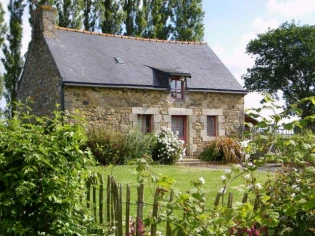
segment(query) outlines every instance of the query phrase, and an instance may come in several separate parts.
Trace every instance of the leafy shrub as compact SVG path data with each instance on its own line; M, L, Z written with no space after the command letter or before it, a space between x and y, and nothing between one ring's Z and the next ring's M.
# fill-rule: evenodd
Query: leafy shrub
M223 154L221 150L219 148L218 150L217 143L215 141L211 141L202 151L199 156L200 159L206 161L214 161L223 160Z
M240 143L236 139L227 137L218 137L220 138L216 138L215 142L218 150L223 153L223 161L227 163L239 163L241 162L243 157L242 150Z
M270 202L272 202L279 213L279 225L273 229L273 235L313 235L315 232L314 224L315 220L314 210L315 212L315 185L314 181L315 175L315 167L309 167L301 169L291 168L284 168L276 174L274 179L270 179L266 184L267 193L270 197Z
M87 166L94 164L89 151L83 151L79 148L85 143L86 139L82 126L77 123L71 124L65 121L69 118L64 116L59 112L54 112L54 118L29 116L25 113L16 113L13 119L0 121L0 235L87 235L90 227L89 222L90 217L80 198L85 194L85 181L88 176Z
M98 162L104 165L113 164L127 164L131 160L144 157L145 156L151 156L152 151L156 141L156 137L152 134L142 134L139 130L115 131L109 128L105 127L90 127L88 133L88 140L87 145L91 150L94 156Z
M228 137L220 137L215 139L215 141L211 141L203 150L200 154L199 158L206 161L210 161L221 160L227 163L239 163L242 161L243 157L241 144L236 139Z
M185 155L184 141L178 139L177 134L175 134L168 128L162 128L160 133L157 137L157 142L154 149L152 157L154 161L165 164L174 164Z

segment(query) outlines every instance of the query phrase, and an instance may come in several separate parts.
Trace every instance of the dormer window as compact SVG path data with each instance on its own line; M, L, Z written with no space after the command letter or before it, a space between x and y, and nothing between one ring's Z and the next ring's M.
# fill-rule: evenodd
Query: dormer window
M175 77L171 78L171 97L175 99L182 100L184 99L185 80L185 77Z

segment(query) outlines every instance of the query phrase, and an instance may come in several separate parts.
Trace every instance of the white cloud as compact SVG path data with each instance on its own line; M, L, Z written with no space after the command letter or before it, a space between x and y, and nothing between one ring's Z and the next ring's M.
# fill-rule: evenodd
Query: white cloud
M315 0L268 0L267 7L268 11L269 11L273 13L280 14L287 17L294 17L292 18L298 17L305 16L303 15L315 13Z
M280 23L276 19L264 20L262 18L258 17L259 18L255 18L252 24L252 28L257 32L255 33L262 33L267 31L269 29L267 28L273 29L279 27Z
M258 17L253 20L253 22L251 25L252 30L254 31L243 34L239 39L239 45L229 54L219 42L215 43L212 47L213 51L217 54L226 66L227 66L234 76L241 84L243 87L244 82L240 77L247 72L247 68L251 68L254 64L254 60L250 56L245 53L246 47L250 40L257 38L257 33L261 33L265 32L270 28L276 28L279 26L279 22L275 19L265 20ZM250 93L245 96L245 108L259 107L261 106L260 102L263 96L257 93Z

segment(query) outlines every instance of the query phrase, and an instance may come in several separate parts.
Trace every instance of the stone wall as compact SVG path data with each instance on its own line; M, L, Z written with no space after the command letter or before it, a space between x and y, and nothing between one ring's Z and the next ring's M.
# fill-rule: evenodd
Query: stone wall
M33 113L40 116L45 115L51 115L52 111L56 110L56 104L62 104L62 86L61 77L47 45L45 39L42 35L53 36L54 24L55 14L54 9L48 6L44 6L36 10L36 26L34 31L33 29L33 37L31 46L27 56L25 66L18 91L18 99L25 103L27 97L30 97L32 102L27 104L32 108ZM53 29L49 26L52 25Z
M215 138L207 136L206 128L207 116L217 116L217 132L218 136L235 135L237 130L244 120L244 95L235 94L213 93L196 92L186 93L185 100L179 102L171 99L168 91L161 91L133 89L95 88L73 87L65 87L64 94L64 104L66 112L72 112L76 109L80 109L81 113L91 125L107 125L117 130L132 128L137 126L137 115L142 114L149 114L153 116L153 127L155 132L159 132L160 127L167 127L171 128L171 117L174 115L183 115L187 117L187 144L188 154L192 157L196 157L206 143Z

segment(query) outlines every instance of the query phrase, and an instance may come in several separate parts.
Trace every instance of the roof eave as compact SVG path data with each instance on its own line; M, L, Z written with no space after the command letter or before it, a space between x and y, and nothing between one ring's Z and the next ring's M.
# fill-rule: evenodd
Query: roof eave
M109 84L95 83L81 82L67 81L63 81L63 85L65 86L82 87L90 87L109 88L123 88L140 89L159 90L165 91L170 89L168 87L160 86L141 85L131 84Z
M221 93L238 94L243 94L245 95L249 92L246 90L237 90L221 89L213 89L209 88L211 89L199 88L191 88L187 87L187 91L192 92L204 92Z

